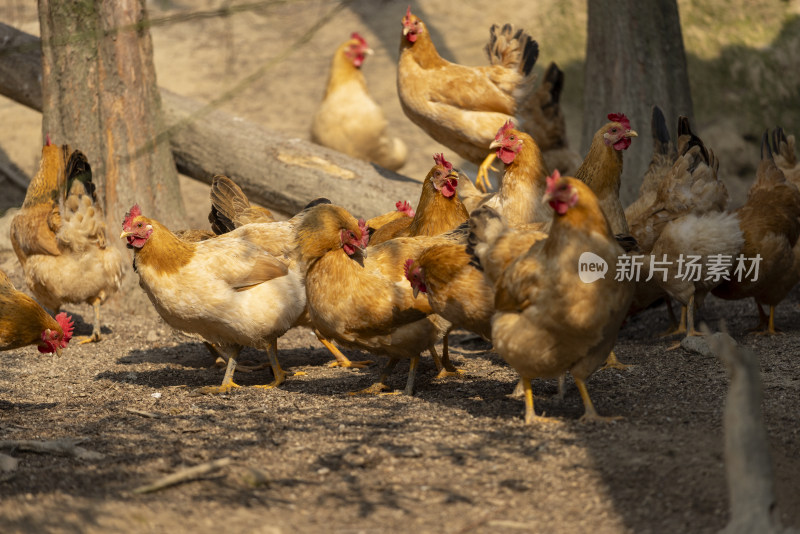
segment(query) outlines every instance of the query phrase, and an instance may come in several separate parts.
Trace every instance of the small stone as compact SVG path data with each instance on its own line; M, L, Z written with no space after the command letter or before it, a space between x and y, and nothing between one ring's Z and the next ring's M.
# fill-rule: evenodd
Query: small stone
M0 472L11 472L16 470L19 464L19 460L13 457L0 453Z
M158 341L160 337L158 333L154 330L150 330L147 335L146 337L146 341L149 342L154 342Z

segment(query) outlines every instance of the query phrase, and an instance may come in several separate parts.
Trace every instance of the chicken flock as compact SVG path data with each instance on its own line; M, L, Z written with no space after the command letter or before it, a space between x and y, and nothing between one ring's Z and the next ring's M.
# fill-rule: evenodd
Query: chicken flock
M221 385L204 387L197 393L218 394L239 387L234 380L239 352L246 346L266 351L273 380L257 388L277 388L288 378L279 361L278 339L292 327L309 327L343 367L363 367L372 362L351 362L336 346L359 349L388 359L377 383L352 394L376 394L391 391L387 378L400 359L409 361L404 393L413 395L421 354L430 353L441 379L462 374L449 359L448 334L454 329L468 330L487 340L519 375L527 423L546 420L534 410L531 379L573 377L584 404L584 421L612 420L596 413L586 383L601 365L618 365L613 348L626 318L660 301L678 302L683 310L670 335L698 336L695 313L709 293L724 299L754 298L761 318L759 333L775 333L775 308L800 279L800 172L793 138L777 128L764 134L756 177L743 207L731 212L715 154L692 130L687 118L677 117L675 144L662 111L654 105L651 128L654 155L635 202L623 209L619 194L624 152L638 136L624 113L610 112L583 158L569 148L559 97L565 79L556 64L550 64L538 88L532 71L540 50L530 35L512 25L492 26L487 47L488 67L467 67L440 58L425 24L408 9L403 17L396 91L409 119L456 154L481 166L475 183L440 154L435 154L415 208L402 198L391 212L366 220L320 197L287 221L277 221L267 209L253 206L231 178L216 176L211 189L210 229L169 229L133 205L123 220L121 237L131 251L140 286L163 321L179 331L199 336L227 365ZM88 160L81 152L46 140L40 168L11 227L11 239L34 300L15 289L0 272L0 350L35 344L41 352L61 352L72 336L72 320L58 309L65 303L87 303L94 308L94 331L84 342L100 341L100 305L120 288L122 256L110 242ZM370 97L360 68L372 50L356 32L335 51L324 98L314 117L311 138L317 142L390 169L400 169L409 155L402 141L388 137L383 111ZM496 191L489 192L488 169L503 164Z

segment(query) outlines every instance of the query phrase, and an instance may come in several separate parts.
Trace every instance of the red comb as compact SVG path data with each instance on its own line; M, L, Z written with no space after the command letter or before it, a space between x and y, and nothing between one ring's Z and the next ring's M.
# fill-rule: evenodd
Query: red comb
M364 219L359 219L358 222L359 228L361 232L361 237L360 244L362 248L367 247L370 237L369 233L369 229Z
M46 136L46 142L45 146L50 146L52 144L51 141L49 133L47 133Z
M138 204L134 204L129 211L125 216L123 223L123 229L127 229L131 227L132 221L137 217L142 215L141 210Z
M496 135L495 140L500 140L506 132L514 127L513 121L509 120L498 130L498 131Z
M410 4L407 9L407 12L405 16L406 18L410 18L410 17L412 14L410 10Z
M555 169L551 175L546 178L547 188L546 186L546 191L551 193L551 192L555 191L556 187L558 183L561 179L561 175L558 169Z
M440 165L444 167L448 172L452 170L453 167L451 163L446 161L443 153L438 154L434 154L434 161L436 165Z
M403 212L410 217L414 217L416 211L412 207L408 201L403 200L401 201L397 201L395 205L397 210Z
M619 123L626 129L630 129L630 122L628 118L622 113L616 114L612 113L607 116L608 120Z
M409 270L410 266L414 263L414 259L408 258L404 263L404 274L407 280L411 281L409 274Z
M359 33L355 32L354 31L351 35L351 39L355 39L359 41L362 45L367 46L367 42L366 41Z
M55 316L55 319L64 332L64 336L62 342L62 348L67 346L67 344L72 337L74 327L74 323L71 317L64 312L61 312Z

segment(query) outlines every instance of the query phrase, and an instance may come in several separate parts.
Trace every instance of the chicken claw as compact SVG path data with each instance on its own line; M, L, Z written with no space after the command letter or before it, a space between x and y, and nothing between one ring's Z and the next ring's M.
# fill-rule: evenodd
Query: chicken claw
M485 193L492 189L492 187L488 175L488 170L498 171L491 165L496 158L496 154L492 151L480 165L478 171L475 182L476 187L482 192Z
M768 316L763 310L761 304L757 302L760 320L758 325L747 332L749 334L765 336L770 335L778 335L783 334L783 332L775 328L774 319L775 306L770 306L770 311Z
M336 361L328 363L328 367L334 368L332 367L353 368L358 369L365 368L374 362L370 360L360 361L352 361L343 354L338 348L325 338L316 330L314 332L320 342L333 354L336 359Z
M101 340L100 332L93 332L93 334L89 336L81 336L74 338L77 340L77 344L81 345L88 343L97 342Z
M461 377L465 376L465 372L453 366L449 359L448 340L449 331L443 338L443 353L441 359L432 344L429 348L429 351L439 372L433 380L440 380L449 377Z
M256 385L251 387L266 389L272 389L284 383L287 375L282 369L277 358L277 339L272 339L267 344L266 350L268 354L270 364L275 380L269 384L263 385Z
M604 364L599 370L611 369L626 370L635 366L628 364L624 364L618 360L616 356L614 351L612 350L606 360Z
M233 375L237 364L235 358L229 355L225 374L221 386L206 386L196 391L196 394L222 394L229 393L231 389L241 387L233 382ZM232 353L234 355L239 351Z
M559 419L536 415L534 408L534 404L531 379L522 376L518 384L521 384L524 391L525 413L525 424L544 423L550 424L555 423L560 423Z
M361 390L350 392L347 394L352 396L359 395L380 395L387 394L386 392L390 390L389 386L381 382L376 382L370 386ZM391 392L390 394L397 394L400 392Z
M581 395L584 405L585 411L583 415L578 421L582 423L595 422L612 422L623 418L620 416L610 416L612 417L600 416L595 410L584 381L578 377L573 377Z

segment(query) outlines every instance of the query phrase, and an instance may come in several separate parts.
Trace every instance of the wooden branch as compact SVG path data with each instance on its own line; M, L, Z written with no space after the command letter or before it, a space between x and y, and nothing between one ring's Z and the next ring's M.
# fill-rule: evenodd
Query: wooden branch
M169 142L179 172L209 184L215 174L224 174L235 180L252 201L285 214L292 214L300 210L312 199L323 196L353 212L357 216L368 218L392 210L397 200L408 200L413 203L418 199L421 185L414 180L301 139L292 138L161 89L161 99L167 130L156 142ZM41 80L42 74L39 39L0 22L0 94L41 112L42 106ZM140 147L139 152L149 148Z
M77 445L85 440L83 439L63 438L61 439L46 441L24 440L0 440L0 449L8 449L25 451L46 454L51 454L63 456L71 456L85 460L99 460L105 457L103 454L91 451Z
M232 460L229 458L222 458L179 471L173 474L164 477L152 484L138 487L133 490L133 493L140 494L148 493L156 491L182 483L194 480L207 474L211 473L231 464Z

